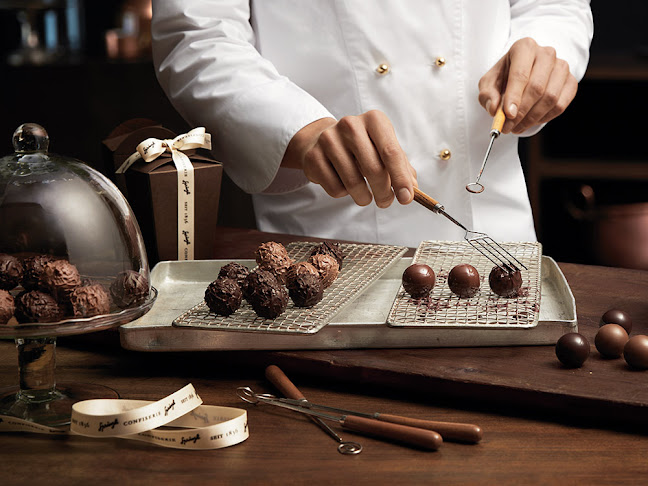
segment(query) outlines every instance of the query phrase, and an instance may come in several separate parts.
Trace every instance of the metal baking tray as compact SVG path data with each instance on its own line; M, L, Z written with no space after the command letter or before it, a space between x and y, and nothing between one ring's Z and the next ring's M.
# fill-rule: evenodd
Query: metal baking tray
M400 288L402 272L412 263L412 257L401 258L361 294L316 334L290 334L256 333L172 326L173 320L201 299L207 286L218 274L219 269L232 260L178 261L162 261L154 267L151 274L152 284L159 290L159 296L152 309L141 318L120 327L121 343L126 349L150 352L224 350L273 350L450 347L541 345L554 344L564 333L577 331L576 308L573 295L565 278L555 261L544 255L541 260L541 296L538 324L531 328L469 328L391 327L386 324L391 307ZM252 268L255 264L254 260L236 260Z

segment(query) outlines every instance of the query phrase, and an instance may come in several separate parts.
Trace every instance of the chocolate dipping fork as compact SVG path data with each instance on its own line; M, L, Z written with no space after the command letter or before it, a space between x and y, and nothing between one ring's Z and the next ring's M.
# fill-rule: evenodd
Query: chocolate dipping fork
M414 200L423 206L435 213L442 215L459 227L465 231L464 240L488 259L497 266L509 272L520 270L520 267L527 269L528 268L503 247L485 233L481 232L472 231L448 214L442 204L416 187L414 189Z

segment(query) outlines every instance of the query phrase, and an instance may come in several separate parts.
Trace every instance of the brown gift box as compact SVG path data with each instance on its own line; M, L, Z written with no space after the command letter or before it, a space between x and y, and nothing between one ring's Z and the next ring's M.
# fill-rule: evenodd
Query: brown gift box
M165 260L178 260L177 189L177 172L170 153L166 153L151 162L137 161L123 174L115 174L116 183L126 196L139 223L144 239L149 259L152 263ZM217 232L217 218L223 169L221 164L205 156L198 154L196 150L183 151L190 159L194 168L194 181L195 185L194 204L195 212L194 217L195 239L192 243L194 248L194 259L212 259ZM137 145L148 138L167 139L174 139L176 134L151 120L143 119L128 120L116 128L103 143L110 157L115 170L120 167L125 160L136 151Z

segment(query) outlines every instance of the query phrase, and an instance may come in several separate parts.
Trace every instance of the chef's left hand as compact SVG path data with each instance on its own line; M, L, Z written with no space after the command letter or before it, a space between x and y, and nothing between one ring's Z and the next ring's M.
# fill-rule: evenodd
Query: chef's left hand
M524 38L515 42L510 49L479 81L479 102L493 117L503 98L503 108L507 119L501 132L519 134L532 127L549 121L563 113L576 95L578 83L575 77L570 73L568 63L556 57L555 48L539 46L532 38Z

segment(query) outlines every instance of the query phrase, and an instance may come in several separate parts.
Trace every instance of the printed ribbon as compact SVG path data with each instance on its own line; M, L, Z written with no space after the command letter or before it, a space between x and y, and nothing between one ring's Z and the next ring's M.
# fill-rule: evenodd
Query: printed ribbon
M194 170L189 158L182 151L200 148L211 149L211 135L205 131L205 127L197 127L187 133L179 135L173 139L162 140L154 138L146 139L138 145L136 151L117 169L116 173L123 173L136 161L142 159L146 162L151 162L166 152L170 152L177 171L178 189L178 260L194 260L193 242L195 238L194 231Z
M13 431L36 432L50 434L73 434L91 437L114 437L149 442L165 447L183 449L217 449L237 444L247 439L249 435L247 420L247 413L244 409L203 405L193 386L189 384L183 388L163 399L156 402L138 400L108 399L87 400L75 403L72 408L70 430L45 426L13 417L0 415L0 431L9 432ZM175 429L157 429L163 426L174 427Z

